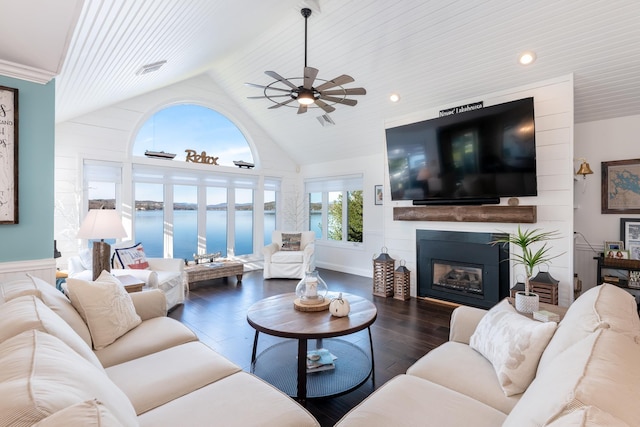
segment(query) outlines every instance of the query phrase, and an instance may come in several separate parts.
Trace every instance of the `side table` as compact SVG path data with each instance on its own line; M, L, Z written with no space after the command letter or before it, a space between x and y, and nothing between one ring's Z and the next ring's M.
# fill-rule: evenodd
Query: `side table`
M129 293L138 292L142 291L145 282L131 275L123 275L115 277L121 282L125 289Z

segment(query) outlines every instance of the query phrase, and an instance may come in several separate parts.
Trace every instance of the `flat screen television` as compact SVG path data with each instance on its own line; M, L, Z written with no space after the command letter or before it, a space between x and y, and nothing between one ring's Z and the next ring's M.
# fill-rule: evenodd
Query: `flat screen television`
M501 197L537 196L534 108L533 97L386 129L386 142L391 194L392 200L411 200L415 204L484 204L499 203Z

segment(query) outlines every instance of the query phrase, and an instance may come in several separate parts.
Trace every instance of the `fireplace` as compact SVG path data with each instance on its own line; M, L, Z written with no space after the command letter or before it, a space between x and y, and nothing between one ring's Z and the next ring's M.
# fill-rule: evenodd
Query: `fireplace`
M416 234L417 254L417 296L439 299L482 308L489 308L509 295L509 245L490 245L493 241L506 235L497 233L453 232L449 231L417 230Z

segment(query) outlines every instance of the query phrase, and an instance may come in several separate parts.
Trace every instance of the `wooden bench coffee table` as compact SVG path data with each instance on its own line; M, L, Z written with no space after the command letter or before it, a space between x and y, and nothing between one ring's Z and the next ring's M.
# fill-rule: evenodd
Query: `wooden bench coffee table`
M243 264L238 262L228 261L216 261L216 262L201 264L185 267L185 271L187 272L189 288L191 289L193 283L220 278L229 277L235 275L238 281L241 282L243 275Z
M304 404L307 398L336 396L352 390L364 383L374 373L373 347L370 327L377 317L377 309L371 301L355 295L343 293L343 297L349 301L351 309L349 316L340 318L331 316L328 310L313 312L298 311L294 307L295 293L288 293L267 298L257 302L249 308L247 316L248 323L256 330L252 354L251 371ZM306 363L308 345L306 340L316 340L316 348L326 347L331 353L337 356L334 370L307 374ZM347 335L367 329L369 337L370 353L365 352L361 347L342 339L334 338ZM273 345L257 355L258 336L260 332L277 337L293 338Z

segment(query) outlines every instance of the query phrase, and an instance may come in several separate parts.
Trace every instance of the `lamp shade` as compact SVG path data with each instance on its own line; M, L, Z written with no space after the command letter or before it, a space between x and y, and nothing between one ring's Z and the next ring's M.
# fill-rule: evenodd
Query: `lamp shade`
M78 232L77 237L83 239L93 240L102 239L115 239L127 237L127 233L122 224L121 218L119 214L116 210L98 209L90 209Z

